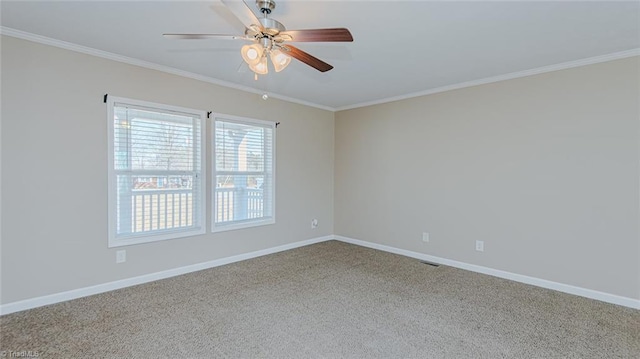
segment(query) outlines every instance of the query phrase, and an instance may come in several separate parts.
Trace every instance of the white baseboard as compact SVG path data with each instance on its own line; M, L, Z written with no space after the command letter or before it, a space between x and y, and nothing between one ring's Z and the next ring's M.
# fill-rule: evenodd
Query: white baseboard
M636 309L640 309L640 300L616 295L598 291L527 276L504 271L447 259L393 247L346 237L335 235L334 239L339 241L383 251L401 255L439 264L453 267L515 281L540 287L580 296L605 302L619 305Z
M393 247L337 235L329 235L257 251L242 254L177 268L87 287L24 300L0 305L0 315L8 314L21 311L119 289L163 279L211 268L262 256L309 245L330 240L334 240L401 255L426 261L458 268L545 288L632 308L640 310L640 300L597 291L508 272L438 257Z
M335 237L331 235L292 243L262 250L237 255L205 262L153 273L92 286L24 300L0 305L0 315L7 314L66 301L114 290L185 274L228 264L262 256L296 248L333 239Z

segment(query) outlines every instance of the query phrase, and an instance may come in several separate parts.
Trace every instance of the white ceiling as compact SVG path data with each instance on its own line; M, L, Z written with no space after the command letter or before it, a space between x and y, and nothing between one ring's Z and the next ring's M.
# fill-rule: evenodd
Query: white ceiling
M242 34L245 28L219 0L203 1L18 1L2 0L0 4L1 24L5 34L33 34L191 73L211 81L268 93L272 96L291 99L329 109L343 109L421 93L548 66L619 53L640 53L640 1L584 1L505 1L499 2L477 1L295 1L277 0L277 6L271 16L291 29L346 27L353 33L354 43L295 43L298 47L333 65L332 71L321 73L297 61L280 73L271 72L257 81L253 80L253 73L243 66L239 51L243 41L223 40L171 40L163 37L161 33L207 33ZM252 0L246 0L250 7L258 13Z

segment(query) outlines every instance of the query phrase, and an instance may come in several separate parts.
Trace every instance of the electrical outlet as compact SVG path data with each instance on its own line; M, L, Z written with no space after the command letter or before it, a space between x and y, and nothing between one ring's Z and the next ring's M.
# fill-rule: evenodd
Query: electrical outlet
M317 219L313 219L311 222L311 227L312 229L316 229L318 226L318 221Z
M429 233L427 232L423 232L422 235L422 241L425 242L429 242Z
M476 251L484 252L484 242L479 240L476 240Z
M126 262L126 250L118 250L116 253L116 263L121 263Z

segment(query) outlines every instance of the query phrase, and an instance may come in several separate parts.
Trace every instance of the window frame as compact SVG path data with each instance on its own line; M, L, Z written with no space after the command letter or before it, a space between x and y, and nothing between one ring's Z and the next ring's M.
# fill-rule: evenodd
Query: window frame
M108 136L107 146L108 154L108 247L111 248L188 237L206 233L207 188L206 153L207 116L205 111L120 97L109 96L107 98L107 114ZM118 236L117 229L117 198L118 194L117 185L117 176L124 171L115 169L115 134L114 117L116 105L130 106L134 108L170 114L177 114L185 116L191 116L199 122L200 128L199 148L194 147L194 154L199 151L199 161L194 163L199 163L199 169L192 171L199 180L199 190L192 190L194 195L198 194L200 202L197 208L199 212L197 216L199 227L182 229L180 228L148 233L141 233L124 236ZM169 176L186 171L163 171ZM135 175L136 171L130 169L125 171ZM194 213L194 223L197 218ZM159 169L159 173L164 172Z
M211 195L211 232L216 233L256 227L275 224L276 220L276 126L276 122L218 113L212 115L212 119L210 133L211 139L209 143L211 146L210 155L211 153L211 166L212 178L210 182ZM229 224L218 224L216 220L218 212L216 188L217 188L216 147L216 125L218 121L227 122L231 122L245 125L261 127L267 127L271 129L271 170L270 174L271 180L270 196L271 208L271 216L266 218L240 220ZM268 173L265 167L264 174ZM229 171L220 171L224 173Z

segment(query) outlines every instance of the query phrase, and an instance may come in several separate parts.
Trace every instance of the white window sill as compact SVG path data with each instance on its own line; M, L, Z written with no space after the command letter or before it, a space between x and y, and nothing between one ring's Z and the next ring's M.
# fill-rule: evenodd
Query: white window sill
M155 235L145 234L141 234L138 236L134 236L122 238L110 238L108 247L111 248L146 243L175 239L205 234L206 230L204 228L194 229L195 230L186 231L182 230L171 233L160 233Z
M266 219L256 220L250 220L241 222L225 224L214 224L212 230L213 233L229 231L249 228L261 226L270 225L275 223L275 218L271 217Z

